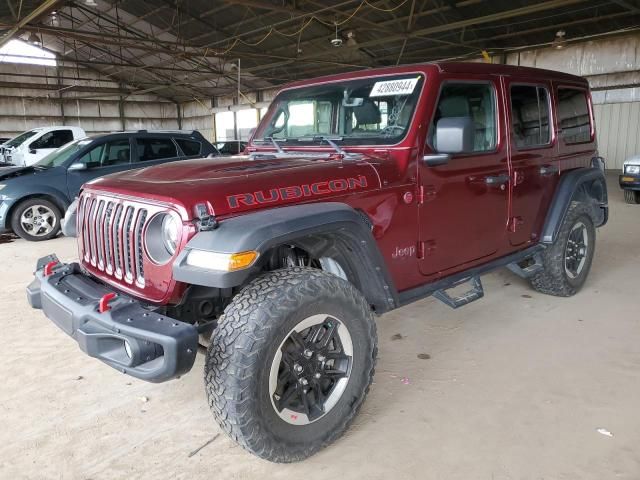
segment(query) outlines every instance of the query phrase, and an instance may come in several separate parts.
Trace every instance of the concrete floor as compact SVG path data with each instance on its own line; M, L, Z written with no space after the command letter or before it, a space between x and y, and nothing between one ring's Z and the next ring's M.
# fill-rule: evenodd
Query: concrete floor
M380 352L374 386L360 416L345 437L308 461L292 465L274 465L250 456L219 432L206 406L200 357L191 373L179 380L154 386L125 376L84 355L70 339L26 303L24 292L37 256L56 251L64 261L75 259L75 240L63 238L40 244L17 241L0 245L0 317L2 321L0 375L0 479L224 478L385 479L581 479L640 478L640 316L634 300L640 298L640 206L624 205L615 182L610 183L611 219L608 226L598 231L598 244L592 272L583 291L570 299L542 296L509 272L501 271L484 277L486 298L455 311L429 298L379 318ZM612 433L611 437L598 432L598 428Z

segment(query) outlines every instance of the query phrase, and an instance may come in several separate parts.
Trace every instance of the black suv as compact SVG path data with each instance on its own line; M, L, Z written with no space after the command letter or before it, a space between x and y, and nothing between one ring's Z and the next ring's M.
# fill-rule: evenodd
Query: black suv
M218 151L198 131L152 131L143 130L119 132L85 138L71 142L47 156L33 166L0 168L0 232L12 231L24 239L35 241L47 240L56 236L59 231L63 213L77 195L82 185L90 180L117 172L145 167L173 161L219 155Z

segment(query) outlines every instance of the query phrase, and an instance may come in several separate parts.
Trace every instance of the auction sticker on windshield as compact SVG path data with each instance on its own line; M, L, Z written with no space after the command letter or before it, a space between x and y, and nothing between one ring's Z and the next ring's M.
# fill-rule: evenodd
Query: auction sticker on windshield
M408 95L412 93L420 77L415 78L401 79L376 82L373 87L369 96L372 97Z

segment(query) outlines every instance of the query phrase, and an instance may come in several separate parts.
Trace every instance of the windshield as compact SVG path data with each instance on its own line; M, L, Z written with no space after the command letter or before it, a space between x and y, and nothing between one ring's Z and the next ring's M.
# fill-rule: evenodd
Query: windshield
M12 139L4 144L5 146L16 147L22 144L24 141L38 133L38 130L32 130L23 133Z
M43 168L53 168L62 165L74 154L92 142L92 139L84 139L76 140L58 149L44 157L33 166Z
M410 125L424 79L419 73L392 76L351 80L289 90L282 93L276 98L270 110L272 113L259 125L254 140L263 141L270 139L303 142L313 142L319 137L326 137L344 145L387 144L397 144L405 135Z

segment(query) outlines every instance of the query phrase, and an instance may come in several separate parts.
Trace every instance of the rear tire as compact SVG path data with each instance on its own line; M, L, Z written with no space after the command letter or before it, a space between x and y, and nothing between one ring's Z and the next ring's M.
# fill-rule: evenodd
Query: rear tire
M624 198L626 203L629 204L640 204L640 191L631 190L629 189L625 189L624 192Z
M13 211L11 218L11 226L13 231L22 238L29 241L44 241L55 237L60 230L61 226L62 213L57 205L47 199L41 198L31 198L18 204Z
M264 459L275 462L292 462L305 459L336 440L344 433L362 406L373 377L377 350L376 328L370 305L353 285L331 274L311 268L297 267L270 272L248 284L228 306L212 336L205 363L205 384L210 406L216 420L223 430L246 450Z
M556 242L542 252L543 268L529 280L535 290L550 295L567 297L576 294L582 287L590 270L595 250L596 240L595 228L592 222L588 206L579 202L572 202L561 227Z

